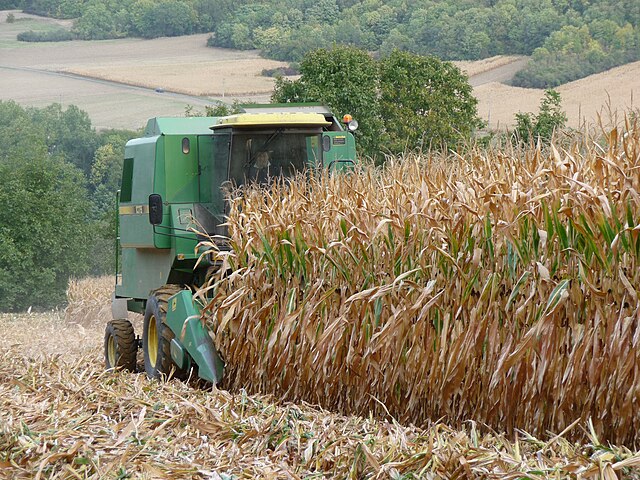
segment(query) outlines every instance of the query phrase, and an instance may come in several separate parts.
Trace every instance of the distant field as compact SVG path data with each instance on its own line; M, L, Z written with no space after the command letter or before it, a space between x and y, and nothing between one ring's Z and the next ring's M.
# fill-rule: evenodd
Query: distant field
M499 55L476 61L456 61L452 62L468 75L470 77L510 64L524 57L516 56Z
M0 100L13 99L24 105L43 106L54 102L77 105L88 113L97 128L140 128L150 116L184 116L185 106L191 105L200 110L216 101L247 101L268 102L274 80L260 75L263 69L277 67L285 63L263 59L254 51L206 48L207 34L149 40L131 39L53 43L25 43L16 41L15 37L20 31L70 27L72 22L40 18L14 11L17 21L12 24L6 23L6 12L0 12ZM469 75L479 104L479 113L492 129L513 126L515 114L521 111L537 111L543 90L510 87L502 84L526 62L526 57L510 56L497 56L474 62L454 62ZM576 127L584 120L593 121L609 99L611 109L620 111L638 106L633 96L640 86L640 61L558 87L570 125Z
M268 101L274 80L260 75L263 68L274 68L284 63L261 59L255 51L241 51L209 48L205 46L208 34L148 40L134 39L48 43L20 43L14 38L20 31L53 29L60 22L27 15L14 11L16 23L6 24L7 11L0 12L0 100L14 100L23 105L42 106L55 102L65 105L74 104L88 112L94 125L99 128L139 128L145 125L147 119L156 116L182 116L188 104L200 109L217 101ZM108 81L93 81L60 73L74 73ZM63 25L70 26L70 21L62 21ZM163 89L165 93L155 92L156 88ZM178 95L170 92L179 92L190 96ZM136 88L129 85L135 85L147 88Z
M250 94L269 96L273 88L273 80L260 75L262 69L272 69L285 64L281 62L252 57L248 58L234 58L173 63L164 61L156 64L145 64L143 69L135 64L140 60L132 61L129 65L64 68L65 71L85 76L152 88L160 87L167 90L198 96L225 97L243 96ZM218 49L207 48L210 54Z
M561 95L563 108L567 114L570 126L577 127L584 123L596 122L599 113L608 119L609 108L620 115L628 109L639 109L640 80L640 62L635 62L560 86L556 89ZM505 85L500 83L488 83L474 88L474 93L479 101L479 113L482 118L489 121L489 128L498 128L512 125L517 112L537 111L545 91L538 89L527 89Z

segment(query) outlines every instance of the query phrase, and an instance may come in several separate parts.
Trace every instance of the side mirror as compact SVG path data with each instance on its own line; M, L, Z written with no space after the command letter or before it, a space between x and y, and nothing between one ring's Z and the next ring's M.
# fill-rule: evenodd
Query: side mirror
M162 223L163 217L163 204L161 195L157 194L150 194L149 197L149 221L151 225L156 226Z

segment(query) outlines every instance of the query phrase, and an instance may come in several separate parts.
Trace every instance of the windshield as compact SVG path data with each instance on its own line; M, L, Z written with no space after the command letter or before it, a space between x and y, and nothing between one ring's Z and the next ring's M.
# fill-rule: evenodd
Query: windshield
M321 133L319 129L307 130L279 128L281 129L254 131L241 130L233 133L229 179L238 186L251 182L266 183L277 177L290 177L310 167L322 165Z

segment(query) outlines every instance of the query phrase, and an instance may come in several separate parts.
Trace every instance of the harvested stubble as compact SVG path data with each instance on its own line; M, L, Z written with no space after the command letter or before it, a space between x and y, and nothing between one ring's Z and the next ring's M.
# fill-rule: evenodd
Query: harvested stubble
M464 155L407 157L380 171L365 167L348 175L321 176L277 186L269 193L248 188L232 202L229 221L232 253L218 253L226 267L200 292L213 294L205 316L227 365L225 386L272 393L285 399L315 403L346 413L391 415L402 423L424 425L438 417L458 426L471 419L500 431L559 432L576 420L592 421L596 433L604 440L636 447L640 444L640 264L640 126L627 123L623 132L613 128L598 145L588 136L565 149L492 151L476 150ZM584 432L574 428L568 435L582 437Z
M83 478L98 479L132 478L149 479L201 478L210 480L236 478L404 478L534 478L640 478L640 454L603 445L594 437L585 445L573 445L561 436L544 442L524 434L509 442L502 434L481 435L471 421L462 432L438 423L423 429L401 426L397 423L332 414L315 407L277 403L270 397L199 390L181 382L158 383L139 374L104 372L98 346L93 352L74 355L70 349L61 357L52 347L34 359L21 348L11 347L0 350L0 478L59 479ZM4 330L24 320L0 318ZM38 323L32 316L28 323Z

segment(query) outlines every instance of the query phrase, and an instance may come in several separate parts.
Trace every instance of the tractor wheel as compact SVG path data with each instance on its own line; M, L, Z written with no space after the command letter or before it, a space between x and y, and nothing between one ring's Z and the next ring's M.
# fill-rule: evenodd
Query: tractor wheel
M171 358L170 343L175 336L165 321L169 296L170 297L181 290L177 287L165 286L153 292L147 302L144 320L143 339L144 367L149 378L167 378L171 375L178 378L185 378L186 372L178 369Z
M136 364L137 344L133 327L130 321L125 319L117 319L109 322L106 327L104 341L105 363L108 370L121 368L122 369L134 372L136 371Z

